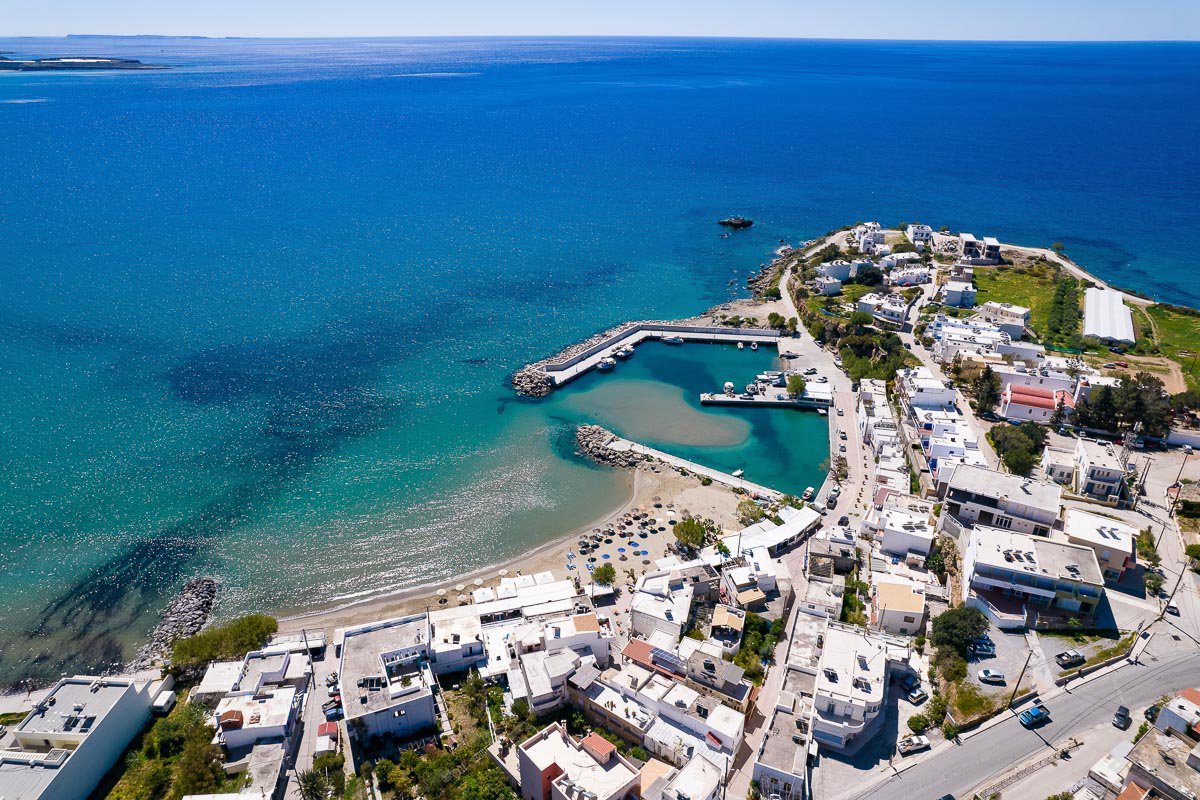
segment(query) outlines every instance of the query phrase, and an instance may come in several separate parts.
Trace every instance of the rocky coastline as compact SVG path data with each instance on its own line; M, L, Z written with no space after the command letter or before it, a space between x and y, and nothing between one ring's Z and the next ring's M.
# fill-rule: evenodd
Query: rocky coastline
M170 603L144 645L137 652L134 659L127 665L126 671L135 671L148 668L168 654L171 644L177 639L193 635L201 630L207 622L217 596L218 582L213 577L203 576L190 579L180 592Z
M647 458L645 455L629 451L615 451L606 446L617 436L612 432L595 424L584 424L576 428L576 441L582 453L598 463L609 466L628 469L634 469Z

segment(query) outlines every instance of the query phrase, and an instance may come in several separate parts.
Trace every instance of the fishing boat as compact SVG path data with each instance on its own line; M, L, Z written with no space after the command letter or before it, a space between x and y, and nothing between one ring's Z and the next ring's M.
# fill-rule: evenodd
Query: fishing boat
M731 473L732 477L739 478L743 477L744 473L744 469L737 469Z
M737 349L741 350L744 349L744 343L738 341L737 345Z
M746 385L745 389L745 393L749 395L754 395L759 392L759 388L757 383L751 383Z
M755 351L759 348L757 342L752 342L750 346L751 351Z
M607 357L600 360L597 365L597 368L601 370L610 370L616 366L616 362L612 357Z
M615 351L615 355L620 358L625 359L631 357L634 353L633 347L626 345Z
M677 336L670 336L662 339L662 342L669 345L681 345L685 342L681 337Z
M725 394L730 395L734 393L735 388L735 384L731 381L726 381L724 384L724 390Z
M826 409L822 408L818 409L818 414L822 416L828 416L828 413Z

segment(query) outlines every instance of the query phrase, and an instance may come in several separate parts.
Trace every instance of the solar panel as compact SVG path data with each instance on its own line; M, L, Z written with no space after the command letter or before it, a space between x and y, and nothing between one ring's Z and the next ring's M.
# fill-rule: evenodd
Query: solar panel
M666 667L679 674L686 674L686 666L683 660L675 653L659 648L652 648L651 655L654 662Z

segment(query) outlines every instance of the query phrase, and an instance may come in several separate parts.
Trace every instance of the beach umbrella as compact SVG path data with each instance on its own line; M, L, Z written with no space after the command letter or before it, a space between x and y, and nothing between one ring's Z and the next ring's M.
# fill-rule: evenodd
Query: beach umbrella
M446 597L439 597L439 601L438 599L439 604L443 604L447 603L447 601Z
M459 603L462 604L466 604L469 598L464 594L459 594L457 598Z
M499 576L503 577L507 575L509 571L506 569L500 569L498 572Z
M439 597L443 597L447 595L447 590L445 589L438 589L436 593Z
M484 582L482 578L476 578L473 582L473 584L477 587L478 587L482 586Z
M463 584L457 584L455 587L455 591L460 593L464 591L465 587Z
M606 553L602 554L602 558L608 560L606 559L610 559L610 555L611 554Z
M627 551L625 547L618 547L617 550L619 553L623 553Z

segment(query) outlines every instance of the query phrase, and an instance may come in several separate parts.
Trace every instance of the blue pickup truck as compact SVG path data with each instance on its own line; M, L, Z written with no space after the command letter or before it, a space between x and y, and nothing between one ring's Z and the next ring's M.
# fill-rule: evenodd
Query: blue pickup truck
M1050 714L1047 708L1039 702L1030 708L1022 712L1018 717L1021 724L1027 728L1033 728L1042 724L1050 719Z

